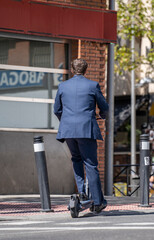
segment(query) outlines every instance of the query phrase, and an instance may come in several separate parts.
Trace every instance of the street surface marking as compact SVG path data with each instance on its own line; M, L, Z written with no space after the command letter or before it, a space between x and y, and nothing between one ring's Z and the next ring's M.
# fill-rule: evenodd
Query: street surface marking
M0 228L0 231L37 231L35 232L42 231L74 231L82 231L89 230L87 231L94 230L154 230L154 227L148 226L112 226L114 227L110 226L112 227L50 227L31 227L25 228L27 227L15 228Z
M52 221L19 221L17 222L10 222L0 223L0 225L25 225L36 224L40 224L54 222Z
M101 222L103 221L97 222L90 222L86 221L88 222L71 222L59 223L56 224L60 225L81 225L94 224L98 224L111 223L109 222Z
M154 223L152 222L142 222L140 223L124 223L114 224L117 225L154 225Z

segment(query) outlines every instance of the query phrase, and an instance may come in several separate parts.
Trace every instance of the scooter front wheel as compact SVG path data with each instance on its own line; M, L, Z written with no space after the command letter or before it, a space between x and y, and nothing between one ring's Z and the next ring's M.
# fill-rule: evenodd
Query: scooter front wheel
M77 218L79 214L80 206L80 204L78 196L75 194L71 196L70 203L70 213L72 218Z
M71 210L70 208L70 213L72 218L78 218L79 212L76 208L72 208Z

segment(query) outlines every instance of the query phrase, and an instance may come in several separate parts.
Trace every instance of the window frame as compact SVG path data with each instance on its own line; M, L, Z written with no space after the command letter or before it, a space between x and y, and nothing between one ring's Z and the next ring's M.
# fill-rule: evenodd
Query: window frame
M68 63L69 69L46 68L40 67L21 66L17 65L1 64L0 65L0 70L11 70L30 71L36 72L53 73L58 73L66 75L67 74L70 78L70 65L71 47L70 40L60 39L54 38L50 39L45 37L33 36L22 35L16 34L0 33L0 37L10 38L27 40L31 41L31 40L43 42L58 43L67 43L68 45ZM24 102L35 103L50 104L54 104L54 99L36 98L25 97L21 97L1 96L0 94L0 101L7 101ZM36 132L53 133L57 133L58 130L46 128L46 129L39 128L41 129L31 128L13 128L9 127L9 128L0 127L0 131L4 131L27 132Z

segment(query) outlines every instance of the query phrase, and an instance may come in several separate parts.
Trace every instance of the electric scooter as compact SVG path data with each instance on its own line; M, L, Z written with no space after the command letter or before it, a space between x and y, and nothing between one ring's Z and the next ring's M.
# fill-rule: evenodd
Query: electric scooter
M69 204L68 208L70 211L71 217L74 218L78 218L79 214L79 212L81 212L89 208L92 208L93 204L93 200L89 199L91 198L91 195L89 191L88 179L86 177L86 194L89 198L88 200L84 201L80 201L79 196L76 194L71 195Z

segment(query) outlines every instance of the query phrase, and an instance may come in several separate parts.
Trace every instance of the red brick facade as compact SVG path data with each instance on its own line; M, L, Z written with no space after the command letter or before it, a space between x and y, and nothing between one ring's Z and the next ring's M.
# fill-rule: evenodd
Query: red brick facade
M106 49L106 45L100 43L88 42L84 42L86 41L82 42L81 43L81 57L83 58L87 61L89 66L86 75L86 77L92 80L100 82L99 83L103 94L105 94L105 65ZM104 181L104 166L105 158L104 160L105 154L105 146L104 141L98 141L98 159L101 182L103 183ZM104 138L105 132L105 128L104 130L105 125L105 121L103 120L99 120L98 122L103 136Z

